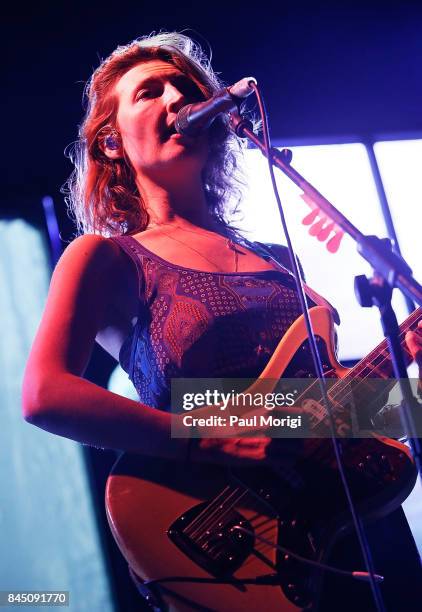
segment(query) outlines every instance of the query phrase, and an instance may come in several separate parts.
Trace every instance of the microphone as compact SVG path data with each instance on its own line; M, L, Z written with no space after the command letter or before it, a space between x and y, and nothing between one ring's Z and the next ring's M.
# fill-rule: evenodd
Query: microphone
M205 101L184 106L177 114L174 127L178 134L190 136L196 136L208 128L218 115L222 113L229 112L237 108L240 101L250 95L253 91L251 83L257 84L255 77L246 77L232 85L217 92L209 99Z

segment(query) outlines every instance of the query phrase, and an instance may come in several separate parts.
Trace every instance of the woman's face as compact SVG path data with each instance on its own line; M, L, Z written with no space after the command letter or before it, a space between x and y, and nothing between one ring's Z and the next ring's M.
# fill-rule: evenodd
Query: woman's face
M171 181L201 173L208 155L208 137L206 132L195 138L175 134L174 124L178 110L187 104L203 99L201 92L193 81L174 66L161 60L152 60L137 65L129 70L120 78L115 87L115 93L118 99L117 128L121 135L123 147L126 155L130 160L140 181L144 175L162 182Z

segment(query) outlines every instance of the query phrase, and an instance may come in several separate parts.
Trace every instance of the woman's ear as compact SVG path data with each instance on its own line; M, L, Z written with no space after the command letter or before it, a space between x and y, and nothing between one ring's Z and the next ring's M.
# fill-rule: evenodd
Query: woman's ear
M123 150L122 146L121 137L117 130L112 128L107 134L100 138L99 145L102 151L109 159L114 160L121 159L123 156Z

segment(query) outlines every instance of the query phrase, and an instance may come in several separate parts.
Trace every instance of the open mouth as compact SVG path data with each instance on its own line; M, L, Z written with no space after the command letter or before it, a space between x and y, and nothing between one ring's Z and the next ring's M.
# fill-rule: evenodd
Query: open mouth
M174 121L173 123L166 127L164 132L163 133L163 138L164 140L168 140L173 136L178 137L182 140L185 141L189 141L192 139L191 138L187 136L176 131L175 125Z
M175 128L175 124L173 123L166 129L165 136L166 138L170 138L173 135L177 134L177 132Z

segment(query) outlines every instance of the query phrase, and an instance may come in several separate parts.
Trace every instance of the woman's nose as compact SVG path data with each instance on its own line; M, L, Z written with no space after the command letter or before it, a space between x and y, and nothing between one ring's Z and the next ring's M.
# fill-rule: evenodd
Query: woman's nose
M178 112L182 107L186 105L187 101L183 93L176 87L172 83L167 83L165 87L164 95L164 99L168 112Z

